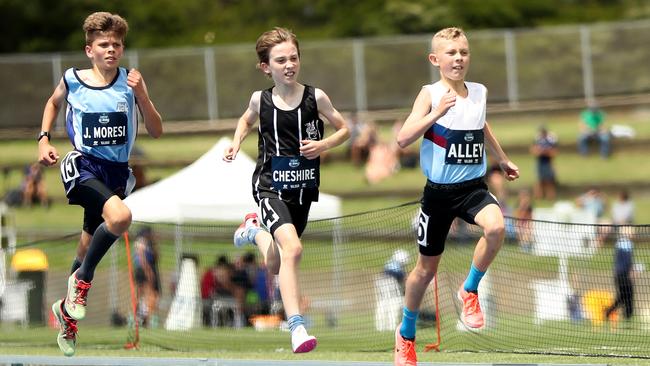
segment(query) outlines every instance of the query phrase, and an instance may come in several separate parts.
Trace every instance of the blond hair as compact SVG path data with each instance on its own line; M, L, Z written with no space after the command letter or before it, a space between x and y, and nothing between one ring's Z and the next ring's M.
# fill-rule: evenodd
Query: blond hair
M298 52L298 56L300 57L300 50L298 41L295 35L288 29L280 27L275 27L274 29L263 33L258 39L256 45L256 52L258 56L258 69L262 63L269 64L270 50L276 45L285 42L292 42L295 46Z
M441 30L436 33L432 38L431 51L435 52L436 48L438 45L440 40L455 40L459 38L467 38L466 34L465 34L464 30L458 27L449 27Z
M91 45L92 43L98 36L111 34L123 41L128 31L128 24L126 20L117 14L112 14L108 12L96 12L89 15L85 20L83 25L83 29L85 33L86 45Z

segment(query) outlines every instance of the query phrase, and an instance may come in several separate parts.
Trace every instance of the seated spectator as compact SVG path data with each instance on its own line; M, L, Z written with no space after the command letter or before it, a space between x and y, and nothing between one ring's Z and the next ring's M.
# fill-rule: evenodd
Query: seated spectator
M499 203L500 208L504 218L506 233L506 239L511 240L516 239L517 233L516 234L515 220L513 220L513 212L509 203L508 202L508 192L506 186L506 179L501 169L497 164L489 165L486 175L486 182L490 191L496 198Z
M420 152L416 144L412 144L405 148L396 147L399 163L400 168L414 168L418 167L419 160L419 156ZM393 136L396 137L398 133L401 129L403 125L404 121L398 118L394 123L392 129Z
M29 164L25 169L25 175L21 186L22 190L22 202L24 206L29 207L34 203L38 203L44 207L49 207L49 201L46 184L43 178L43 173L42 166L38 163Z
M354 115L351 120L351 136L349 140L349 152L352 163L357 166L361 166L369 157L371 148L378 142L378 135L377 128L374 122L363 123Z
M533 205L531 192L527 189L523 189L519 191L517 204L514 215L517 220L516 227L517 240L521 249L525 252L529 252L532 248L533 242L533 230L532 223Z
M206 270L201 280L201 295L203 302L203 324L207 326L211 326L216 319L212 319L212 304L214 299L218 297L226 297L230 298L234 297L234 286L232 282L233 268L226 255L220 255L215 262L213 266Z
M635 208L634 203L629 197L629 193L626 189L622 189L619 193L616 201L612 204L611 211L612 220L613 224L618 225L628 225L634 223Z
M610 156L610 149L611 137L610 132L604 125L605 113L593 103L581 113L581 119L580 132L577 143L578 143L578 150L581 155L588 155L589 143L595 141L599 144L601 157L606 158Z
M269 314L271 291L271 286L266 268L259 264L255 256L252 252L248 252L243 256L241 261L242 265L242 271L246 274L248 286L245 301L245 312L247 315L260 314Z
M601 247L605 242L611 233L612 231L611 226L606 226L612 223L605 217L607 202L606 196L597 188L593 187L578 197L576 201L577 206L589 212L594 216L596 220L595 224L600 224L597 228L596 247Z
M376 184L392 175L399 170L398 148L396 143L377 142L371 148L367 163L366 162L365 175L366 181L370 184Z

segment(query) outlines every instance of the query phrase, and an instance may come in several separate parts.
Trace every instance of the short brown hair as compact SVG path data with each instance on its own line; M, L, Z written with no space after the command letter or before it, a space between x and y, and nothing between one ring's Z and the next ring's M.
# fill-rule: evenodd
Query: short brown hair
M90 45L99 35L105 35L110 33L124 41L125 38L128 31L128 24L126 20L117 14L112 14L108 12L96 12L89 15L85 20L83 25L83 29L85 33L86 45Z
M276 45L285 42L292 42L296 47L298 52L298 56L300 56L300 50L298 41L295 35L288 29L279 27L275 27L274 29L263 33L258 39L256 45L256 50L258 57L258 68L261 63L269 64L269 57L271 48Z
M443 29L439 31L433 36L432 40L431 51L435 53L435 48L437 44L437 40L454 40L462 37L467 38L466 34L465 34L464 30L458 27L449 27Z

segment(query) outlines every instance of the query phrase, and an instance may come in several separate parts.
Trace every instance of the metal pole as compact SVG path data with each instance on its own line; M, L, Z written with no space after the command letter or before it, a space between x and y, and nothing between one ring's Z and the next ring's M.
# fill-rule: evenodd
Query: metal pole
M595 101L595 97L593 79L592 54L589 28L586 26L580 26L580 38L582 57L583 85L585 101L587 105L592 105Z
M53 55L51 59L52 65L52 69L53 83L55 89L62 77L61 62L61 55L57 53ZM62 113L58 113L55 123L55 131L60 132L64 129L64 119Z
M355 89L355 99L357 111L363 112L367 111L367 91L365 67L365 61L364 42L358 39L353 41L352 45L353 47L353 54Z
M507 29L504 33L505 54L507 85L508 97L510 108L517 109L519 105L518 76L518 70L516 54L516 48L515 46L513 32Z
M218 118L218 99L216 77L216 75L214 48L210 47L206 47L204 50L204 61L206 84L206 92L208 107L208 114L211 126L213 125Z

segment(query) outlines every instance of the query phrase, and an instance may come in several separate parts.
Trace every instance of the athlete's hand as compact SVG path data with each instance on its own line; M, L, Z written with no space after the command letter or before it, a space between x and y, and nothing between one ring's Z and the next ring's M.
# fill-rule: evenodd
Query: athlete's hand
M230 163L231 162L235 159L239 150L239 146L231 145L224 150L223 160Z
M57 151L55 147L50 144L47 140L41 139L39 142L39 163L45 166L50 166L54 165L58 162L59 156Z
M507 161L503 161L499 163L500 168L502 169L505 174L506 179L510 181L512 181L518 178L519 178L519 169L512 161L508 160Z
M450 89L448 89L446 93L442 96L438 105L436 109L436 112L438 115L440 117L446 114L451 107L455 106L456 98L456 93L454 92Z
M320 156L320 154L328 148L325 142L321 140L322 141L308 140L302 140L300 150L301 154L308 159L312 160Z
M145 83L143 78L140 72L136 69L132 68L129 72L127 78L127 85L133 89L135 96L139 99L143 99L147 97L147 92Z

